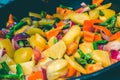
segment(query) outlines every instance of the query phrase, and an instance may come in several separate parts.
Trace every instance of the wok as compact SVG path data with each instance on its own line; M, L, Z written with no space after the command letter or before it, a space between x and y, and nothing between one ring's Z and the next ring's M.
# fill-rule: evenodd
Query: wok
M75 9L79 8L80 7L80 3L83 2L88 3L86 4L91 4L91 0L17 0L7 5L0 9L0 28L1 28L5 27L6 21L7 23L8 15L11 13L19 19L22 19L20 18L28 16L28 12L30 12L30 11L39 13L41 10L51 14L55 12L55 8L61 4L72 7ZM68 79L71 80L120 80L120 62L118 62L114 64L101 70L91 74L81 76ZM104 3L112 2L112 7L110 7L118 12L120 11L120 10L119 6L120 7L119 3L120 5L120 0L105 0Z

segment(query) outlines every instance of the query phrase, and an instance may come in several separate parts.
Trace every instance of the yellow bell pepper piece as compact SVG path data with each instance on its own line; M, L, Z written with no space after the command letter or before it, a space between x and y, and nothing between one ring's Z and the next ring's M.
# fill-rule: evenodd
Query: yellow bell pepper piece
M45 35L43 31L41 29L37 28L32 28L28 29L26 33L30 35L35 35L37 33L44 37L45 37Z
M2 39L4 40L0 40L0 47L1 49L5 49L7 53L7 55L11 58L13 58L14 52L15 51L13 46L10 40L8 39Z

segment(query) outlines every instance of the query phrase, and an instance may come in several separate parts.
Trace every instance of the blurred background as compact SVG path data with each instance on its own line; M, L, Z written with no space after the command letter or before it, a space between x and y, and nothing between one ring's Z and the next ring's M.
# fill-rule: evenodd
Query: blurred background
M13 1L15 0L0 0L0 8Z

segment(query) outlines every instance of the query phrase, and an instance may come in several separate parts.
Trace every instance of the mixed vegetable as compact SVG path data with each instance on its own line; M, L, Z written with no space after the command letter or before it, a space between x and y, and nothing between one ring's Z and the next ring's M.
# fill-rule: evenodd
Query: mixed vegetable
M90 5L89 5L85 3L81 3L82 8L81 6L79 9L75 10L73 8L62 5L58 6L56 9L56 13L52 15L49 14L42 10L40 14L32 12L29 12L29 16L24 18L19 21L11 14L9 16L8 21L6 25L6 28L2 28L0 31L0 80L3 79L14 80L59 80L68 79L72 77L75 77L80 76L85 74L89 74L97 71L109 66L119 61L120 61L120 14L115 12L114 10L110 9L112 3L109 3L102 5L103 0L92 0L92 4Z

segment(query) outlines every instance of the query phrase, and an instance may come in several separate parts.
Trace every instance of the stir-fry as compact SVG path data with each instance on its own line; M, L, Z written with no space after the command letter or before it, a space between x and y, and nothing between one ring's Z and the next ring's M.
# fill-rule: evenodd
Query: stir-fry
M112 3L109 3L102 5L103 0L92 0L92 4L90 5L89 5L85 3L81 3L81 7L75 10L73 8L62 5L61 5L56 8L56 13L52 14L53 15L46 13L48 12L42 11L39 13L29 12L29 16L22 19L20 21L12 14L9 15L8 22L6 23L6 27L1 29L0 32L0 79L17 80L57 80L61 79L63 80L68 79L72 77L76 77L95 72L111 65L119 61L120 59L120 14L115 12L116 11L109 8L112 6Z

